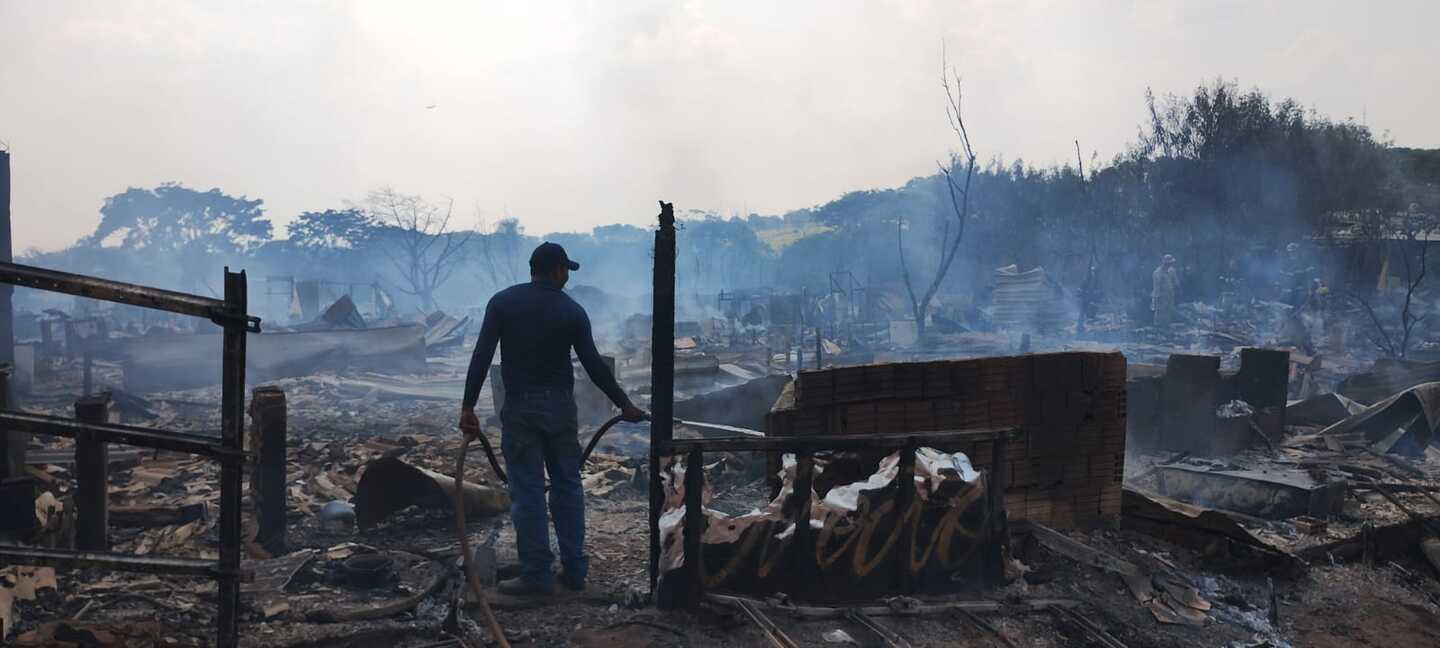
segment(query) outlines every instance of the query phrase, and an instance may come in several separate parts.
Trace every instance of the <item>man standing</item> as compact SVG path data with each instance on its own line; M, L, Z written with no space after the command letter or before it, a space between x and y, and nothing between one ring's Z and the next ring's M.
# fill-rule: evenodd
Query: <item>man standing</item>
M624 420L638 423L648 415L633 405L597 352L586 311L562 291L572 270L580 269L559 244L544 242L530 256L531 281L499 291L489 301L469 368L459 424L466 435L481 434L474 408L498 343L501 347L505 398L501 410L502 450L508 470L512 522L522 571L519 577L499 583L499 592L514 595L547 595L553 592L556 576L550 571L554 557L549 547L548 518L553 517L562 568L560 585L575 591L583 590L589 563L584 551L584 496L580 473L581 454L570 351L572 347L591 380L621 409ZM546 470L551 482L548 514L545 499Z
M1179 278L1175 267L1176 259L1171 255L1167 254L1162 257L1162 263L1152 272L1152 307L1154 326L1168 329L1173 319L1176 296L1179 285Z

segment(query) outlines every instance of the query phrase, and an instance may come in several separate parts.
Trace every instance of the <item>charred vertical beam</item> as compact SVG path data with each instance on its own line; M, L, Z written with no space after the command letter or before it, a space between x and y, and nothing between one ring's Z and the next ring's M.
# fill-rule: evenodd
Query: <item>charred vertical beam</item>
M250 408L252 423L249 442L251 452L256 456L257 466L251 473L250 492L256 513L258 529L256 540L272 555L280 555L286 552L287 487L286 482L287 403L285 392L276 386L261 386L253 390Z
M794 366L796 374L804 368L804 328L798 321L798 316L795 328L795 364Z
M76 548L82 551L102 552L109 551L108 519L108 442L85 435L77 439L75 450L75 465L78 485L75 497L77 508ZM109 423L111 400L108 392L96 395L84 396L75 402L74 409L76 418L83 422L99 424Z
M791 519L795 526L795 531L793 535L796 582L810 584L819 571L813 533L810 526L814 468L814 457L812 452L802 451L796 454L797 468L792 501Z
M14 367L13 317L12 302L13 286L0 283L0 365L7 366L4 392L0 397L5 399L4 408L9 408L10 368ZM12 261L12 244L10 198L11 189L10 172L10 156L8 151L0 150L0 261L8 262ZM23 475L25 449L28 445L28 435L0 432L7 437L0 440L0 479L13 478Z
M239 581L234 575L239 571L241 556L241 496L244 459L233 455L221 459L220 482L219 559L221 570L225 575L218 579L217 644L223 648L233 648L238 645ZM243 450L244 400L246 340L247 284L244 272L232 273L226 267L224 279L224 300L227 313L241 317L226 320L223 337L222 360L222 390L221 435L223 444L236 450Z
M91 394L93 390L93 381L92 358L91 351L87 348L83 354L82 361L83 365L82 376L82 395L87 396ZM85 344L89 344L88 339Z
M1219 403L1221 382L1219 357L1209 355L1171 354L1167 360L1167 366L1162 388L1160 448L1172 452L1193 452L1199 454L1211 454L1217 443L1215 409Z
M823 368L823 339L821 327L816 327L815 330L816 340L815 363L815 368L818 370Z
M1242 348L1240 355L1241 363L1237 378L1239 397L1251 405L1257 412L1261 427L1270 438L1277 439L1283 436L1285 425L1285 411L1288 395L1290 361L1288 351L1282 350L1255 348Z
M37 494L37 480L24 474L25 462L29 435L8 429L0 429L0 531L27 531L34 528L36 520L32 503ZM11 367L0 364L0 410L8 409L12 403L10 391Z
M675 281L676 267L676 231L672 204L660 201L659 227L655 236L652 321L652 403L649 473L650 484L649 529L649 569L651 592L655 591L659 573L660 544L659 521L664 502L663 486L661 480L662 449L669 444L673 436Z
M899 542L895 555L899 592L914 592L915 575L911 565L915 541L914 537L915 525L911 520L912 513L916 500L915 473L916 445L912 439L900 450L897 477L896 507L898 528L893 532L898 533ZM913 515L918 519L919 515L916 511Z
M10 156L8 151L0 150L0 262L11 263L13 259L12 223L10 206L11 196ZM12 302L13 286L6 284L0 284L0 363L14 365L13 306Z
M685 474L684 511L684 561L685 581L683 606L688 609L698 608L704 596L704 573L702 537L706 526L706 521L702 504L704 483L703 452L700 448L694 448L687 455Z
M0 480L20 477L24 475L25 461L29 435L15 431L7 429L0 431L0 451ZM9 410L13 405L13 396L11 392L13 365L0 364L0 410Z

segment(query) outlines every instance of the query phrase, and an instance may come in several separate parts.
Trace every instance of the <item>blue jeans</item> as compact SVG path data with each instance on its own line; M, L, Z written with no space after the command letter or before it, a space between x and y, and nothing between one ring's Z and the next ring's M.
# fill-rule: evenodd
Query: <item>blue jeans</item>
M552 515L563 569L569 579L582 583L588 574L588 560L584 552L585 520L584 496L580 473L581 449L578 438L577 408L572 393L567 391L545 391L531 393L507 394L500 415L502 426L502 449L508 471L512 521L523 578L534 583L550 586L555 580L551 567L554 557L550 549L548 527ZM545 498L545 477L548 468L551 484L548 513Z

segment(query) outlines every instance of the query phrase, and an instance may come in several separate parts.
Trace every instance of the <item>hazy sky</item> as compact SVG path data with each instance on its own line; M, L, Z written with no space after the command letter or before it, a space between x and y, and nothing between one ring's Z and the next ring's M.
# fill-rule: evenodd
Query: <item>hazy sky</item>
M892 186L931 171L949 146L938 79L942 41L964 77L968 120L978 154L1047 163L1073 159L1073 140L1107 160L1132 138L1143 115L1143 89L1182 93L1218 76L1299 100L1332 117L1362 119L1403 146L1440 147L1439 2L1120 2L740 1L452 2L87 2L0 0L0 139L13 153L15 249L60 247L93 230L103 198L127 188L172 181L265 199L268 216L280 226L301 211L337 207L380 185L453 201L462 218L518 216L531 232L582 230L609 222L650 223L660 197L686 208L773 213L827 201L848 190Z

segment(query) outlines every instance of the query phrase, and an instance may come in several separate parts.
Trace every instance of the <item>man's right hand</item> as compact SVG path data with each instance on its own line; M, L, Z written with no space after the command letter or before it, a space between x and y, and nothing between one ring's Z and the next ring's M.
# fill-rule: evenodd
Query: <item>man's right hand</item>
M462 408L459 422L459 426L463 434L467 436L475 436L481 434L480 423L473 409Z
M651 417L648 413L632 404L623 408L620 416L623 421L635 423L647 420Z

